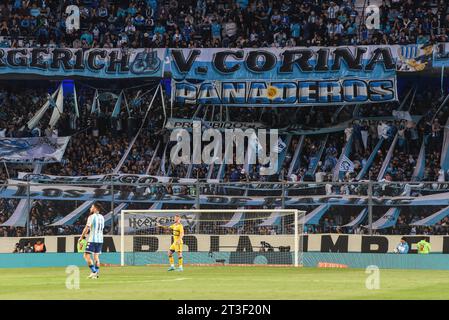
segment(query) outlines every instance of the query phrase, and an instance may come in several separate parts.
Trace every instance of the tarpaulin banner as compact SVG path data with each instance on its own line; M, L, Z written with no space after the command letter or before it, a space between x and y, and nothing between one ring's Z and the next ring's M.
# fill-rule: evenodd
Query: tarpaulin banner
M98 187L98 188L74 185L66 185L62 186L57 184L47 185L36 183L29 184L19 180L8 180L8 184L0 189L0 198L7 198L26 199L30 196L36 200L90 201L113 201L118 203L127 202L151 203L158 202L165 203L213 205L222 206L226 205L237 206L261 206L265 205L272 206L319 205L326 204L334 206L368 206L369 196L347 195L316 195L294 196L241 196L194 194L186 194L185 190L181 189L168 193L153 189L151 185L124 189L114 188L114 190ZM417 197L405 196L392 196L372 197L373 205L397 207L404 206L449 206L449 192L435 194ZM28 196L28 187L31 192Z
M43 162L47 163L56 162L60 162L63 156L68 143L71 137L32 137L30 138L0 138L0 161L15 163L30 163Z
M233 129L240 129L244 130L249 129L269 129L268 126L262 124L258 122L251 122L229 121L207 121L200 119L197 120L201 121L203 127L207 129L211 128L220 130ZM164 127L171 130L176 129L182 129L193 130L193 121L198 119L189 119L173 118L168 118Z
M396 74L395 58L389 46L346 46L342 47L310 47L247 49L173 49L169 51L170 68L175 84L172 90L177 103L185 103L241 106L246 105L257 106L278 105L299 106L304 105L357 104L393 101L397 101Z
M162 77L166 49L149 49L145 48L133 49L114 49L98 48L86 50L82 48L77 49L69 48L0 48L0 77L14 75L30 75L50 77L65 77L69 76L99 78L110 78Z
M164 71L171 71L172 79L183 80L187 79L204 80L292 80L339 79L344 78L381 79L395 77L395 70L402 72L414 72L449 65L449 43L437 44L378 45L327 47L255 48L238 49L210 48L200 49L136 48L122 49L97 48L86 50L82 48L0 48L0 77L22 76L64 77L117 78L163 77Z
M18 179L24 181L30 181L47 183L92 183L92 184L112 181L117 183L128 184L141 184L164 183L193 183L197 181L197 179L187 178L175 178L164 176L156 176L140 174L125 174L103 175L79 176L59 176L43 174L37 174L25 172L18 172ZM207 183L218 183L218 179L208 179Z
M307 135L311 135L332 133L344 131L348 126L352 124L353 119L327 127L314 127L311 125L306 125L294 123L277 129L280 134ZM249 129L269 129L270 127L258 122L248 123L249 122L229 121L208 121L200 119L203 128L208 129L210 128L219 130L224 132L227 129L240 129L244 130ZM193 127L193 122L197 119L168 118L165 127L170 130L179 129L183 129L191 131ZM364 117L363 120L370 121L393 121L397 118L393 116L383 116L381 117ZM412 115L411 118L416 124L421 118L421 116Z
M199 82L175 81L172 89L175 102L181 104L192 104L215 105L260 107L269 106L286 106L291 107L317 105L333 105L379 103L393 101L397 101L397 85L395 76L389 77L364 79L356 77L324 80L321 74L315 74L315 80L264 81L260 80L248 81L216 81L212 80Z
M345 78L380 79L394 77L396 68L395 57L390 46L342 46L340 47L308 47L244 49L170 49L169 53L171 64L171 71L174 79L217 80L297 80L336 79Z

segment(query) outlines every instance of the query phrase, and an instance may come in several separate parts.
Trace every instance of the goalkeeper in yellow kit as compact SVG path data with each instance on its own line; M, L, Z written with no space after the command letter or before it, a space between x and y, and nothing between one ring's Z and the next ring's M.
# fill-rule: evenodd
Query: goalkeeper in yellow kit
M175 215L175 223L168 227L172 230L173 236L173 242L170 247L168 253L169 260L170 264L168 271L172 271L174 270L179 271L183 271L183 260L182 251L184 231L183 226L181 223L181 218L179 215ZM174 259L173 255L176 251L178 255L178 269L175 268L174 263Z

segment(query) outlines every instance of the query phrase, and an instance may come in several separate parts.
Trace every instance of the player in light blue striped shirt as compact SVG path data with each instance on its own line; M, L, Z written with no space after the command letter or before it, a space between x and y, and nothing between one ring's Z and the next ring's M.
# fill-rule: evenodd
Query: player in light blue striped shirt
M90 209L90 216L88 217L86 225L83 231L79 240L80 241L86 237L87 233L89 233L88 238L88 242L84 253L84 257L92 273L87 277L95 279L99 277L100 261L99 256L101 253L103 242L104 216L101 213L102 206L98 203L94 203ZM94 264L91 258L92 253L94 257Z

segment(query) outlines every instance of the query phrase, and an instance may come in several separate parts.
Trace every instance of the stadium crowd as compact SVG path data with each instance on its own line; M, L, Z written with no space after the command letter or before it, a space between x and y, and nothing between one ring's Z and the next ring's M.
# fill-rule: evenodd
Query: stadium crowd
M218 166L174 164L167 160L170 148L170 132L163 127L164 121L160 98L156 99L155 106L147 116L145 108L153 97L150 93L137 100L141 88L125 90L131 106L114 118L113 113L116 95L104 94L100 100L100 112L91 111L95 89L81 84L78 89L79 118L71 93L64 96L64 112L54 129L49 126L51 112L45 113L36 127L29 129L27 123L49 97L48 86L4 87L0 88L0 137L72 136L61 163L44 165L41 172L45 174L76 176L118 173L159 175L180 178L219 179L229 184L261 181L284 182L307 182L319 184L322 194L367 194L356 182L368 179L380 182L374 187L374 195L419 195L424 189L429 192L441 189L444 184L430 183L417 190L398 184L403 181L424 181L444 183L449 180L449 174L440 167L443 145L444 127L449 115L448 107L439 108L443 98L439 90L428 88L418 90L412 104L404 104L407 115L393 116L400 103L386 103L363 106L320 107L267 110L260 108L229 108L225 117L230 121L253 122L257 119L268 127L285 129L281 135L281 168L271 176L260 176L260 166L230 165ZM69 47L73 48L164 47L245 47L332 46L350 44L422 44L449 40L449 6L447 1L384 0L380 7L381 22L380 29L370 31L358 25L364 9L355 6L354 0L321 0L182 0L69 0L63 1L41 0L10 0L0 3L0 47ZM47 227L77 207L75 203L33 200L30 221L31 235L79 233L84 221L80 220L72 226ZM403 229L421 215L402 213L396 225L385 232L414 232L447 233L447 219L428 229ZM198 111L196 106L175 106L174 116L189 119L196 117L219 122L225 116L220 112L212 112L212 118L206 109ZM319 226L311 226L309 232L342 232L346 217L338 214L323 218ZM18 172L32 172L32 166L6 164L0 167L0 180L16 178ZM294 154L301 140L301 134L290 134L289 130L313 131L342 125L347 126L328 134L315 134L304 137L298 158ZM69 5L78 5L81 25L78 31L66 25L67 14L64 9ZM0 203L0 223L7 221L17 206L18 200L1 198ZM343 174L336 173L341 150L348 146L348 158L353 162L354 170ZM24 236L27 232L21 227L0 227L0 236ZM422 145L426 149L422 176L415 176ZM142 129L121 167L117 166L141 125ZM156 192L174 194L174 185L166 185ZM330 185L331 181L343 181L346 185ZM181 194L191 194L191 189L181 188ZM349 230L358 234L366 229ZM390 148L391 160L386 162ZM211 189L205 192L225 192Z
M442 127L439 118L443 124L448 116L447 107L439 108L442 98L439 91L422 90L425 93L417 93L413 103L407 107L411 114L423 114L417 122L399 119L386 121L378 120L392 115L398 104L385 104L370 108L343 107L338 114L328 109L311 108L310 112L300 111L294 116L288 109L281 118L270 112L264 113L257 109L229 110L230 120L239 115L241 121L259 117L269 125L282 128L294 124L303 129L330 127L343 122L348 124L347 128L325 139L325 135L313 135L305 137L303 150L296 170L289 176L287 172L300 136L295 136L285 148L285 160L279 172L268 179L272 181L307 182L320 183L322 194L367 194L356 182L368 178L375 180L394 137L399 134L391 161L387 167L381 183L375 186L374 195L399 195L405 190L394 182L411 181L422 141L427 147L424 175L421 180L443 182L447 180L447 173L442 174L438 166L442 147ZM104 98L100 104L101 113L92 113L91 107L94 90L90 88L79 89L80 116L76 119L73 104L73 96L67 95L64 99L66 114L61 117L56 131L47 130L49 115L44 116L37 126L40 130L27 131L26 123L45 101L48 95L44 90L15 88L1 91L3 119L0 129L5 137L17 137L52 134L72 136L61 163L45 165L41 172L45 174L75 176L106 174L112 173L132 140L145 115L145 109L136 107L129 113L123 108L118 118L111 118L115 100ZM161 101L156 99L154 112L150 112L129 154L117 173L159 175L177 177L186 177L188 165L174 165L168 161L163 165L163 146L169 144L169 131L162 128L163 123ZM83 225L82 219L71 226L47 227L76 208L76 203L34 200L32 205L30 228L33 235L79 233ZM349 136L353 136L349 157L354 163L354 172L339 176L338 182L351 182L347 185L329 187L342 148L348 140ZM243 165L228 165L222 180L227 183L261 181L256 169L251 174L242 173ZM338 215L322 220L319 226L312 226L308 232L323 232L327 230L342 232L343 219ZM0 199L0 224L8 220L18 203L18 199ZM32 171L31 166L9 165L0 168L0 174L3 180L16 177L19 171ZM385 144L379 149L369 172L363 177L357 178L358 173L365 166L381 136L385 139ZM25 235L25 228L0 227L1 236ZM191 117L195 111L192 107L174 108L174 116ZM170 194L190 194L189 189L180 190L174 186L166 185L159 192ZM192 169L191 177L205 178L209 169L206 165ZM446 232L444 221L442 226L437 225L425 232ZM152 97L151 93L142 98L141 104L147 106ZM203 192L232 194L230 192L212 188ZM424 189L433 190L440 188L441 184L427 184ZM409 215L401 215L400 221L412 221ZM136 90L131 90L126 94L133 98L136 94ZM397 228L391 228L389 232L401 231L399 222ZM30 107L26 110L18 107L26 104ZM16 119L14 126L6 119ZM432 100L430 108L423 103ZM315 172L311 167L311 162L316 164ZM322 155L317 151L324 145ZM413 195L419 194L420 190L414 190ZM354 116L364 119L354 121ZM361 229L350 232L365 232Z
M441 0L418 1L402 0L383 0L380 6L380 28L373 31L367 29L362 23L364 7L355 7L355 0L284 0L280 1L266 0L100 0L7 0L0 3L0 36L3 47L17 47L38 46L84 48L153 47L244 47L329 46L353 44L401 44L435 42L443 42L448 40L449 19L449 9L447 1ZM64 9L71 4L79 7L80 29L76 30L67 25L66 20L69 15Z

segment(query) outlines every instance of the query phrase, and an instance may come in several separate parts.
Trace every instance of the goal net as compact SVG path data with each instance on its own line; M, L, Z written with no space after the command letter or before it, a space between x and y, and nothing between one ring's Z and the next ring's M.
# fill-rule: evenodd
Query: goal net
M121 265L168 264L167 253L173 241L172 232L169 226L173 224L175 215L179 215L184 228L183 247L183 259L185 265L248 265L263 264L267 265L302 266L303 262L302 238L303 232L303 218L306 212L293 209L196 209L172 210L168 209L140 210L122 210L119 225L120 229Z

